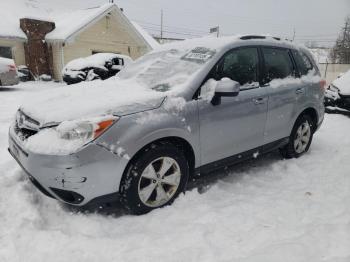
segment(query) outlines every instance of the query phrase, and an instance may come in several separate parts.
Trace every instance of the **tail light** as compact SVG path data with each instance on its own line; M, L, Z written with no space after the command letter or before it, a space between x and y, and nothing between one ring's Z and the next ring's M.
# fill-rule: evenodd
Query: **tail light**
M320 80L319 84L320 82L320 87L324 92L326 89L326 80L322 79L323 80Z
M9 71L16 71L16 66L14 65L9 65L8 68L9 66Z

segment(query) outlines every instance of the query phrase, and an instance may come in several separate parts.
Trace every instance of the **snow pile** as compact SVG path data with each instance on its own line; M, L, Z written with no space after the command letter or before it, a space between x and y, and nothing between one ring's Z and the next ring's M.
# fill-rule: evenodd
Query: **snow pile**
M350 70L349 70L340 77L336 79L332 82L332 86L333 85L339 89L341 94L346 95L350 95Z
M70 212L56 201L48 198L35 189L24 173L7 152L7 137L8 127L13 118L12 114L16 109L21 100L39 96L43 90L62 88L58 83L21 83L14 92L2 92L0 108L0 256L0 262L82 261L139 261L202 261L279 262L283 261L300 262L350 262L350 161L350 138L348 134L350 127L349 118L341 115L327 115L323 125L314 138L310 152L298 159L282 160L277 152L266 156L260 156L256 159L210 175L197 181L195 185L201 185L202 190L192 189L178 199L173 205L139 217L126 215L121 215L122 211L116 211L116 217L93 214L88 215Z

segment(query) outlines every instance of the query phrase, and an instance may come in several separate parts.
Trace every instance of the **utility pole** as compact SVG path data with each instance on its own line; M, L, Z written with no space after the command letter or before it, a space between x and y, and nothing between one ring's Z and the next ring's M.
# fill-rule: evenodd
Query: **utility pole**
M161 9L161 27L160 38L162 42L163 36L163 9Z
M294 41L296 35L296 31L294 27L293 29L293 33L292 42Z

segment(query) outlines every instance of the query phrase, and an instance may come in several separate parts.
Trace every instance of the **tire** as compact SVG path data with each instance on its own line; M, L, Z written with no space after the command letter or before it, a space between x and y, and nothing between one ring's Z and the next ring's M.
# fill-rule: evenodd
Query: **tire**
M122 179L120 187L120 191L121 201L124 207L132 213L138 215L147 213L157 208L172 204L178 195L185 190L189 174L189 166L183 152L171 143L164 142L157 144L153 144L139 155L136 159L132 161ZM164 165L164 170L161 169Z
M309 150L313 137L314 129L315 131L314 122L309 115L301 115L297 120L294 125L291 134L289 138L289 143L284 147L280 149L280 151L283 157L288 159L293 158L298 158Z

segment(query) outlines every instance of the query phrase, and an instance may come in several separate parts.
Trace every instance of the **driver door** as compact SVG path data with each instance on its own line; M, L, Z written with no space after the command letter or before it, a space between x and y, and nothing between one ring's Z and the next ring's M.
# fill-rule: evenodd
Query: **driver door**
M241 89L237 97L221 97L221 103L214 106L210 101L200 98L204 95L202 93L198 100L201 153L201 164L203 165L229 157L263 145L264 137L264 130L267 114L267 103L268 97L265 88L260 87L259 82L259 62L258 49L255 47L246 47L244 48L234 49L225 54L218 64L214 67L208 77L208 81L212 81L211 79L218 81L223 78L227 77L241 84Z

